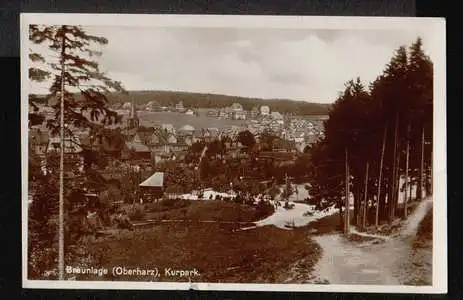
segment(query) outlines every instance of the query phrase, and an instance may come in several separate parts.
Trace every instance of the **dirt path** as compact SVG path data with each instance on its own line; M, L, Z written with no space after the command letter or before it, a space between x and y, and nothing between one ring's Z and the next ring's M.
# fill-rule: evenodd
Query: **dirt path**
M322 257L315 267L313 280L316 282L326 282L332 284L362 284L395 285L399 284L399 280L394 275L391 271L390 259L384 259L383 256L376 252L369 251L360 246L346 240L340 235L326 235L315 237L315 239L323 249Z
M333 206L323 211L316 211L313 205L309 205L301 203L296 203L288 202L295 207L289 209L285 209L284 206L285 202L279 201L279 206L277 206L274 213L266 218L255 222L255 226L250 227L242 228L242 230L247 230L269 225L272 225L282 229L290 230L294 228L299 227L305 226L311 222L315 221L324 217L329 216L336 213L338 211ZM305 214L309 212L311 214Z
M432 248L416 250L411 247L418 225L432 205L432 201L428 198L420 203L413 213L405 223L401 231L395 236L388 239L378 239L374 242L370 241L359 243L350 241L340 234L321 235L314 238L322 249L322 256L315 267L309 282L316 283L343 284L361 284L390 285L409 284L419 276L422 284L431 284L432 269L431 264ZM416 263L418 258L420 262Z

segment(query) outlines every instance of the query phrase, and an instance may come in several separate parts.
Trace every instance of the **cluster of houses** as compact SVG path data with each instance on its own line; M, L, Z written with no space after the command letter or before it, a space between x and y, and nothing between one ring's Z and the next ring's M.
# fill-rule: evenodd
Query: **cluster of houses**
M270 107L266 105L258 106L253 107L251 110L244 110L242 103L235 102L232 105L225 107L209 109L206 114L208 117L212 117L220 119L243 120L257 119L263 117L270 117L277 120L284 120L283 116L278 111L271 111ZM182 101L180 101L172 107L162 106L157 101L149 101L147 104L139 106L135 109L153 112L160 111L169 111L183 113L187 115L198 116L199 114L198 110L185 107ZM127 102L122 105L122 109L127 110L131 110L133 106L132 102Z
M188 150L195 142L202 141L207 142L227 136L233 141L241 131L248 130L255 136L258 142L263 132L270 130L277 137L272 148L279 152L303 152L306 146L317 141L323 134L323 123L319 120L310 120L293 117L285 117L276 111L272 112L268 106L262 106L246 112L240 103L235 103L229 107L209 111L208 115L220 118L245 119L249 116L257 116L240 125L232 125L227 128L195 128L189 124L176 129L172 124L163 124L159 126L148 128L141 126L134 104L131 103L129 116L124 127L116 129L122 138L121 144L114 144L104 140L93 139L89 132L75 130L72 138L66 138L65 147L66 163L72 163L83 164L81 152L83 151L81 145L96 149L103 148L106 152L122 161L133 162L154 166L161 161L176 160L184 158ZM29 129L29 150L42 157L47 153L59 153L60 147L59 137L51 137L43 124ZM177 111L188 112L180 101L176 106ZM52 112L51 108L43 107L44 112L52 117Z
M234 103L230 106L216 109L212 109L207 112L207 116L216 118L221 119L222 119L245 120L251 116L251 112L248 112L244 110L242 105L239 103Z
M284 139L296 141L294 143L308 145L312 144L316 142L320 139L324 137L324 131L323 120L319 119L315 120L300 119L294 118L289 121L286 125L286 127L282 134Z
M171 111L175 112L184 113L187 115L198 115L198 111L194 109L190 108L186 108L181 100L176 105L172 107L162 106L156 101L152 100L154 101L150 101L144 105L139 105L136 109L150 112ZM131 110L133 106L133 103L129 102L127 102L123 104L121 108L124 110Z
M289 149L295 151L303 152L306 147L307 146L317 142L324 135L323 128L323 124L321 120L316 120L298 119L288 118L285 120L277 114L273 116L273 112L272 115L269 115L258 120L253 120L247 125L247 129L257 137L266 131L270 130L273 134L281 139L287 145L291 145Z
M177 128L171 124L164 124L154 127L147 128L141 125L133 102L130 107L129 116L124 126L115 130L120 137L120 142L116 143L103 139L95 139L87 132L74 128L72 137L67 137L64 142L65 165L78 165L78 170L83 171L84 162L82 152L83 146L97 150L103 149L109 156L116 157L128 167L135 166L142 170L140 177L141 186L144 195L158 196L164 188L165 183L164 173L156 172L156 166L159 162L168 161L179 161L182 165L189 149L194 143L200 141L209 142L226 136L230 138L226 145L227 153L230 157L239 158L242 154L241 145L236 138L241 131L249 130L255 137L258 142L264 132L270 130L277 138L273 141L272 150L261 149L259 159L268 160L279 165L294 164L297 152L303 152L306 146L314 142L323 135L323 123L319 120L309 120L302 118L286 117L275 111L272 112L268 106L262 106L249 111L244 111L241 104L235 103L229 107L209 111L208 116L216 118L249 120L240 125L232 125L226 128L195 128L188 124ZM50 136L44 124L29 127L29 151L39 156L43 171L47 172L45 156L51 153L60 154L60 137ZM103 173L106 180L119 178L122 174L117 174L116 168L107 167L108 171ZM53 110L45 105L42 109L47 118L54 118ZM174 108L179 112L188 113L181 102ZM65 176L72 177L76 175L67 172ZM66 168L71 171L77 168Z
M284 117L280 113L276 111L270 112L270 107L266 105L263 105L259 107L255 106L249 111L244 110L242 104L238 103L233 103L231 106L212 110L208 111L207 115L211 117L216 117L220 119L246 120L255 120L264 119L268 117L275 120L283 121Z

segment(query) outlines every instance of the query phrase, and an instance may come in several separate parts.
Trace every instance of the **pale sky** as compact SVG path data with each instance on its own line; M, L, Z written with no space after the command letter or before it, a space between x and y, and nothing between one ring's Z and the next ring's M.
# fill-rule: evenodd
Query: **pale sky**
M107 72L112 79L120 81L127 90L163 90L214 93L248 97L269 98L280 98L325 103L334 102L338 93L342 90L345 82L358 76L367 83L375 79L383 70L397 48L401 45L408 46L415 41L418 35L422 36L425 50L433 59L434 54L427 45L432 37L424 32L400 30L393 31L379 30L325 30L303 29L257 29L235 28L188 28L126 27L104 26L106 27L84 27L89 34L107 37L109 44L103 48L103 56L98 59L101 69ZM30 92L45 93L44 85L33 84Z

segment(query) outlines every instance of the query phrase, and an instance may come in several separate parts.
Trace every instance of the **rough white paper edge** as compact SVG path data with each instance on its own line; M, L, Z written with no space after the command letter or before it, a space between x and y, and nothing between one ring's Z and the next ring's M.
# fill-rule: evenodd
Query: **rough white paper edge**
M373 293L409 293L442 294L447 293L448 288L447 229L447 184L446 131L446 35L444 18L380 17L342 17L320 16L266 16L222 15L159 15L137 14L74 14L22 13L20 17L21 63L21 119L22 205L22 262L23 288L54 289L115 289L154 290L190 290L259 291L352 292ZM168 27L221 27L244 28L326 29L399 30L418 28L433 32L434 41L427 41L427 47L433 47L437 56L433 58L434 70L434 87L433 186L433 286L348 285L286 284L206 283L138 282L126 281L75 281L27 280L27 271L28 169L28 94L27 49L29 24L59 24L95 26Z

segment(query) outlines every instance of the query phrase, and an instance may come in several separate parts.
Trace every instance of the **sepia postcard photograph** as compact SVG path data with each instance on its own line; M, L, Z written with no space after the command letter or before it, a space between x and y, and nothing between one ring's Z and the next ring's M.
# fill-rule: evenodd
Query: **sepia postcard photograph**
M447 293L447 253L445 20L436 18L232 16L204 15L21 14L22 212L23 288L284 291L415 293Z

